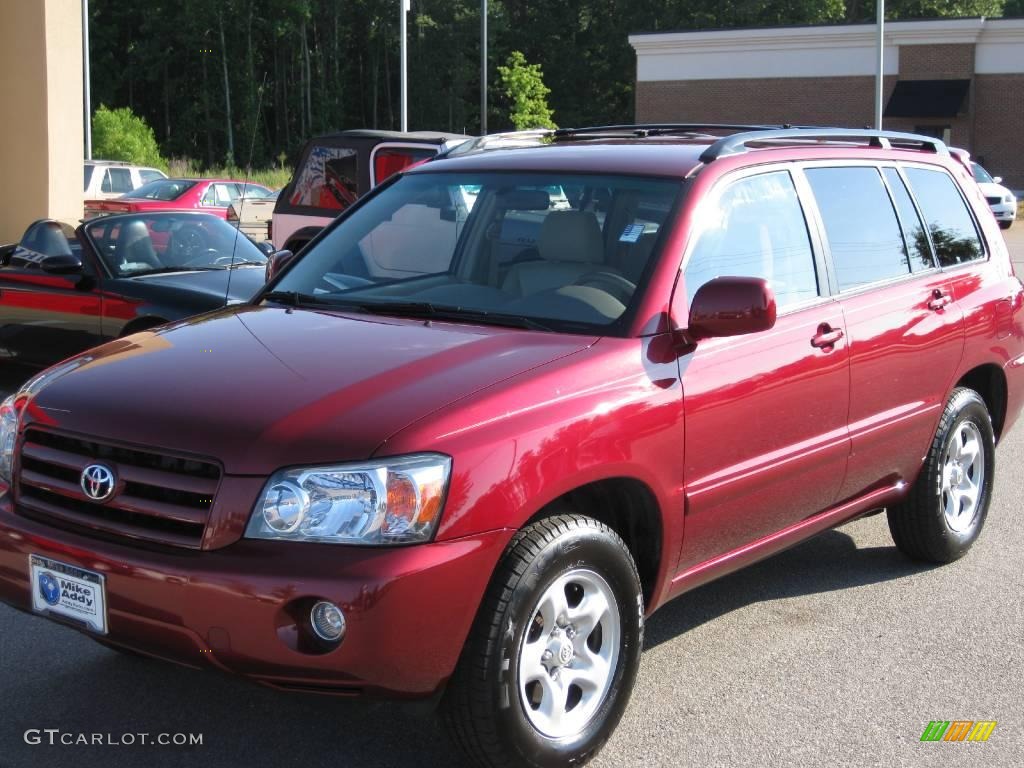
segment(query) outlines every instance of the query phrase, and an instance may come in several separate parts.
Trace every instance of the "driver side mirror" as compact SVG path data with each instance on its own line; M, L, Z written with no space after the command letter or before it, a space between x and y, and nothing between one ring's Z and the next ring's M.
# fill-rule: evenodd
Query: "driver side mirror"
M281 250L273 253L269 256L266 268L266 282L268 283L286 267L294 258L295 254L289 250Z
M687 329L689 337L695 341L704 338L738 336L769 330L775 325L777 308L774 293L765 279L746 277L718 277L703 285L696 293L689 309Z
M272 256L275 251L274 247L272 243L268 241L261 241L256 244L257 248L268 258Z
M83 264L81 260L78 256L71 254L59 254L45 257L40 263L40 269L50 274L64 275L80 274L83 270Z
M1003 177L999 176L995 176L994 178L993 176L993 182L996 184L1002 184L1003 180Z

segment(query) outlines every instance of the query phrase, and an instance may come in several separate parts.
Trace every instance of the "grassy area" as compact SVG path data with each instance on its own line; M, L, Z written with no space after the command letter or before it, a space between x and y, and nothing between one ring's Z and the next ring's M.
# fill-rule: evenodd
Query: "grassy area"
M173 158L169 164L168 175L173 178L183 177L188 178L219 178L239 180L247 180L276 190L282 187L289 181L291 174L291 168L274 167L261 169L254 169L247 173L245 169L234 167L214 167L203 169L193 160L186 158Z

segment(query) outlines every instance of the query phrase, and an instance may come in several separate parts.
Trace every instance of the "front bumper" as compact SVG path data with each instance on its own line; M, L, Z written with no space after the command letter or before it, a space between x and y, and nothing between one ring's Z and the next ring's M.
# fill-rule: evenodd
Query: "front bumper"
M109 633L96 639L194 667L210 666L246 676L275 687L324 693L424 697L437 692L452 673L494 567L513 532L503 530L450 541L398 548L358 548L333 545L244 540L219 550L176 552L146 550L83 537L15 515L9 497L0 501L0 600L21 610L31 611L29 556L34 554L105 574ZM344 640L334 650L313 649L303 641L302 612L311 599L328 599L343 608L348 624Z
M1012 204L1008 203L1000 203L1002 204L990 205L990 207L995 217L999 221L1014 221L1016 217L1017 209L1016 203Z

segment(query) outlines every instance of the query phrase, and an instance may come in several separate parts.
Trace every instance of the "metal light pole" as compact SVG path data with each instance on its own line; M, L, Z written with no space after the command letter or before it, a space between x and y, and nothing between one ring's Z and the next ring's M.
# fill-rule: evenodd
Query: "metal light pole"
M83 91L85 159L92 160L91 106L90 83L89 38L88 0L82 0L82 34L83 56Z
M884 27L885 5L884 0L877 0L877 66L875 86L875 129L882 130L883 110L884 62Z
M484 136L487 132L487 105L488 101L487 92L487 45L488 41L487 24L487 0L481 0L481 115L481 124L480 133Z
M407 78L407 14L411 8L411 0L400 0L400 17L399 32L401 40L400 67L400 108L401 132L408 132Z

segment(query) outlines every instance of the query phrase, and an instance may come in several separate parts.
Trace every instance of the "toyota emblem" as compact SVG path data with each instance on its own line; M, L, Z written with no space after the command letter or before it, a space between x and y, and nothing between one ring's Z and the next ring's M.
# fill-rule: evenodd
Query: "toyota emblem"
M100 464L91 464L82 471L80 482L81 487L86 496L91 500L101 502L111 497L115 489L115 477L113 471L107 466Z

